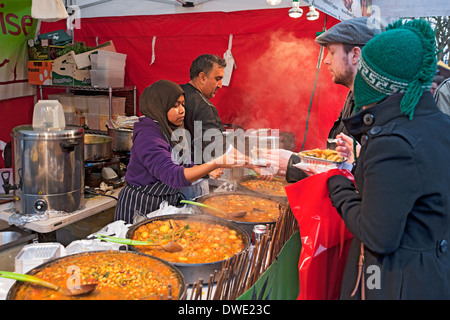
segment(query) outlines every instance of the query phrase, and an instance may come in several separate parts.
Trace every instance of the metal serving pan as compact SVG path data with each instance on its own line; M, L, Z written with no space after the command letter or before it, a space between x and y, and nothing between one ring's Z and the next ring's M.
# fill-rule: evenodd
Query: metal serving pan
M231 195L243 195L252 197L256 199L259 198L275 201L278 205L278 208L280 215L287 204L286 202L274 199L272 197L263 195L252 194L244 192L225 192L221 193L211 193L207 195L202 196L196 199L197 202L203 203L207 199L214 198L218 198ZM229 219L221 218L234 223L241 227L251 237L254 226L259 224L266 225L275 225L277 221L270 221L252 222L242 221L237 218L232 220L233 219ZM197 210L206 215L217 217L212 214L206 211L204 208L198 207Z
M91 252L86 252L69 255L63 257L48 261L32 269L25 274L32 275L36 275L37 273L45 268L48 268L59 264L70 263L74 262L74 265L76 265L76 259L83 256L90 255L107 255L109 254L114 255L115 259L117 257L128 255L138 255L145 259L151 260L149 259L157 260L170 268L178 279L180 284L180 288L178 296L176 299L182 300L186 299L186 285L184 277L182 273L174 266L159 258L143 254L138 252L132 251L89 251ZM29 286L30 283L16 281L10 289L7 295L6 300L15 300L19 289L23 286ZM146 265L142 265L143 271ZM94 291L91 295L96 293Z
M288 202L287 195L280 195L272 194L268 192L260 191L253 190L243 185L242 183L248 181L257 181L261 180L254 176L245 176L239 180L238 183L238 191L245 192L252 194L266 196L271 198L277 201L284 202ZM281 178L273 177L278 181L280 181L287 186L289 183L288 184L284 178L284 182Z
M167 220L171 219L176 220L184 220L202 222L222 225L234 230L243 237L245 246L241 252L247 249L251 241L249 236L241 227L234 223L218 217L195 214L170 214L172 215L161 216L148 219L131 226L126 235L126 238L132 239L138 228L155 220ZM222 264L227 260L221 260L216 262L206 263L199 263L193 264L169 262L181 271L187 284L192 284L196 282L200 279L203 279L203 283L208 283L211 274L213 274L215 270L220 271L222 268ZM132 250L139 250L133 246L129 246Z

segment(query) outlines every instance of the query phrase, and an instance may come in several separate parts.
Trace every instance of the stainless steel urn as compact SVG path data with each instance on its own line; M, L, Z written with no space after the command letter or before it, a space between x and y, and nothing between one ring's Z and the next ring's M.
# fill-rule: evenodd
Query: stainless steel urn
M12 134L14 145L14 180L17 184L14 187L16 211L23 214L41 214L48 210L60 211L69 213L77 210L84 206L84 130L79 127L66 127L60 130L50 130L46 131L36 130L30 125L14 127Z

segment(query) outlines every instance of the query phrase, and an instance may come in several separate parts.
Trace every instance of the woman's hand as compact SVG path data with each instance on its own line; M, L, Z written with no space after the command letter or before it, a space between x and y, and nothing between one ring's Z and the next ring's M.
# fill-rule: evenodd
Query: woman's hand
M224 172L223 169L219 168L218 169L211 171L209 174L213 179L217 179L221 177L222 176Z
M233 148L229 148L231 149L225 154L217 158L200 165L196 165L192 167L184 169L185 178L189 181L193 182L199 179L209 173L213 178L219 177L223 174L223 170L220 168L234 168L247 166L249 162L249 158L244 155Z
M339 153L338 154L346 158L347 158L347 162L351 164L354 163L355 159L353 147L353 138L344 134L345 133L341 133L336 136L337 140L337 146L335 150ZM358 142L356 148L356 157L358 157L360 152L361 146Z
M243 167L249 164L249 157L241 153L237 150L234 148L230 147L228 151L223 155L213 160L214 165L215 164L216 168L234 168Z

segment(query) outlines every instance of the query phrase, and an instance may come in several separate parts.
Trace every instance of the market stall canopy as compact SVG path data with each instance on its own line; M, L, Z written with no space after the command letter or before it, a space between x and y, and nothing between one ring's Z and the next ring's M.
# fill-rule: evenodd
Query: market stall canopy
M292 7L292 1L288 0L282 0L281 3L275 6L269 4L264 0L188 0L129 0L125 1L121 0L66 0L66 6L77 5L81 10L81 17L87 18L92 17L144 15L176 14L183 13L206 12L218 12L216 11L226 12L274 8ZM300 1L300 5L306 6L306 2Z
M87 18L92 17L171 14L201 12L226 12L278 8L292 8L292 0L281 0L279 4L273 6L264 0L146 0L64 0L66 6L78 6L81 11L81 17ZM440 16L450 16L450 7L447 0L424 1L420 0L374 0L356 1L350 0L346 1L312 0L299 0L299 6L305 6L314 5L319 10L341 20L345 20L357 16L366 15L366 10L372 6L373 13L385 19L395 19L409 17Z

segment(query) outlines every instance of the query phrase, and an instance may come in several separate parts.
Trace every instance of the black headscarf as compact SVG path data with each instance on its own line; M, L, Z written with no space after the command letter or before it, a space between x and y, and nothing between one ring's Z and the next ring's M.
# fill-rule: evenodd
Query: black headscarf
M183 128L184 126L177 127L170 123L167 118L167 112L174 106L178 99L184 92L178 84L168 80L159 80L154 83L145 89L141 95L139 105L141 113L145 116L157 121L162 135L173 147L175 143L171 142L171 138L173 131L179 128Z

